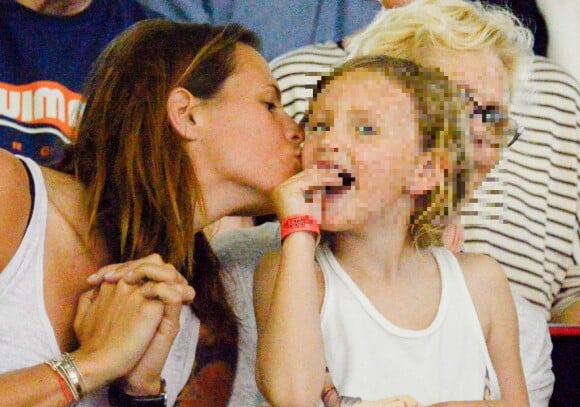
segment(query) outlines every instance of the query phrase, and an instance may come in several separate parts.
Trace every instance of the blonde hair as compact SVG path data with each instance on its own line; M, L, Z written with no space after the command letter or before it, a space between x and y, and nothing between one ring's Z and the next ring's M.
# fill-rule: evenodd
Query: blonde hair
M409 233L416 247L422 249L433 245L442 246L441 238L446 219L455 213L460 203L465 196L470 183L469 174L473 174L473 157L472 146L469 134L469 113L466 107L467 96L463 90L449 80L437 70L420 67L413 62L383 55L370 55L351 59L318 82L314 95L313 102L317 100L318 95L332 82L346 73L360 70L379 73L399 84L404 92L408 93L414 105L421 151L431 151L435 159L445 163L444 179L435 189L415 198L414 205L410 218Z
M510 95L527 76L532 56L533 35L511 12L504 8L463 0L417 0L404 7L382 10L370 25L350 39L347 49L351 58L373 54L382 54L413 61L422 65L431 52L437 49L463 51L489 50L497 54L507 71L510 79L509 86Z

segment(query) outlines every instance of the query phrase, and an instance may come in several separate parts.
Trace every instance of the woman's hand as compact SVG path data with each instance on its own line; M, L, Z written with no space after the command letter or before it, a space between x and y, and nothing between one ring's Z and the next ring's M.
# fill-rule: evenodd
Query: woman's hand
M163 315L156 331L144 354L133 369L125 376L118 383L126 393L133 395L145 395L156 394L160 393L161 373L173 343L180 329L180 316L184 301L191 302L194 294L192 288L190 297L184 297L178 285L165 283L157 283L147 282L143 286L151 286L155 293L152 299L163 303ZM122 280L119 284L125 283Z
M160 389L160 376L173 342L179 330L179 318L183 304L191 302L195 294L193 288L188 285L184 277L171 265L164 262L159 255L152 255L136 261L107 266L103 268L89 278L89 282L96 284L109 284L130 285L134 287L141 287L148 300L160 302L163 308L163 313L158 326L146 350L133 369L121 379L119 384L127 394L140 395L157 394Z
M104 283L99 290L92 290L81 295L74 323L74 329L80 346L75 355L107 367L101 370L102 377L95 378L95 382L100 384L91 387L91 383L86 383L89 389L99 388L102 383L127 374L140 360L155 334L164 314L164 307L163 302L149 299L162 293L156 294L156 288L153 283L139 287L120 282L116 285Z
M160 255L156 254L152 254L141 259L119 264L113 264L103 267L87 278L88 283L96 287L103 282L116 283L122 279L129 284L141 284L145 280L168 283L183 285L184 294L191 295L190 289L193 290L188 284L185 278L170 264L164 262Z

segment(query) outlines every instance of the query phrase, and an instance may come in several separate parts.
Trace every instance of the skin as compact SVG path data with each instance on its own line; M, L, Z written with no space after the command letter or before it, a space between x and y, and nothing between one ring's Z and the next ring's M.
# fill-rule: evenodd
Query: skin
M90 391L124 375L126 390L132 394L153 394L159 392L159 374L179 327L179 311L182 305L192 300L194 293L175 269L156 255L119 265L109 265L110 259L101 238L89 239L88 213L84 204L84 188L72 177L43 167L42 171L48 194L48 213L44 261L44 299L46 310L60 349L72 353ZM270 205L268 196L278 179L284 179L296 172L300 164L298 145L304 139L301 130L281 109L276 84L263 58L254 50L241 45L235 50L236 72L227 79L212 105L202 103L184 89L178 88L171 93L167 105L170 121L196 166L208 210L205 218L197 217L195 227L199 230L223 215L256 209L259 213ZM0 231L0 271L6 267L16 252L24 235L31 203L26 172L22 164L11 154L0 149ZM45 364L0 375L0 388L13 390L0 392L0 404L18 406L60 405L65 402L60 387L51 370ZM270 174L257 172L255 162L239 160L226 167L214 166L213 162L231 159L237 150L244 151L247 157L250 151L259 151L263 147L275 157L269 166ZM120 284L102 286L97 292L86 278L100 269L101 275L115 272L132 277ZM208 139L211 130L220 127L211 121L237 120L234 134L215 131L213 141ZM224 144L215 140L222 137L230 137ZM137 284L145 278L152 284ZM28 390L22 395L23 384ZM227 128L233 132L233 125Z
M301 166L299 145L304 137L301 128L281 109L279 88L265 61L257 51L241 43L236 50L236 57L240 63L217 96L207 101L191 100L191 112L196 124L189 124L195 141L188 143L195 169L207 202L212 202L210 217L219 218L227 214L252 215L272 212L269 194L278 184L300 170ZM241 195L244 199L232 211L231 202L238 200Z
M315 105L324 107L313 111L309 121L303 153L304 168L319 168L324 174L323 182L328 180L330 184L341 184L338 172L346 170L355 177L354 187L344 194L333 198L319 194L322 202L321 226L326 230L343 230L346 224L350 228L383 219L385 204L392 204L398 199L394 191L400 191L408 179L413 176L414 162L407 157L419 156L417 129L411 99L390 81L385 81L380 74L363 71L346 74L344 78L333 83L332 92L322 92ZM381 110L386 100L390 107L386 112ZM382 185L391 185L389 189L381 188ZM357 91L352 93L353 85L357 87ZM353 126L355 135L351 135ZM362 212L359 207L366 207Z
M70 16L78 14L85 10L92 2L91 0L16 0L17 2L26 7L43 14L58 16Z
M576 325L580 324L580 301L576 301L566 309L562 314L557 316L558 317L553 318L553 321L559 323Z
M466 87L480 106L495 105L505 111L509 111L508 75L506 70L498 56L489 50L467 51L461 52L441 49L430 52L428 57L420 63L426 66L440 69L449 79ZM470 131L472 135L475 149L474 155L475 169L474 185L479 185L486 175L495 165L500 160L501 150L490 145L489 140L489 131L481 120L481 116L475 116L470 122Z
M400 7L408 4L412 2L414 0L384 0L380 1L384 8L391 8Z
M409 218L412 192L432 188L438 177L428 173L437 169L435 163L405 154L395 154L405 145L376 142L374 149L366 148L370 141L360 139L356 124L348 120L353 110L364 110L366 100L374 100L374 114L367 113L368 124L375 126L377 139L389 138L388 128L395 126L401 115L413 118L413 110L402 102L403 94L384 93L393 83L383 79L379 83L373 73L367 80L349 81L348 75L331 83L312 107L313 118L331 109L334 118L324 137L306 135L305 151L314 151L314 164L321 153L324 159L342 160L342 154L349 155L372 175L367 180L363 171L353 189L340 197L341 205L334 202L324 208L325 197L321 197L321 206L329 212L322 216L322 227L341 231L332 238L332 249L339 262L380 313L395 325L414 330L424 329L430 325L438 309L441 284L436 262L432 256L419 255L407 236L407 224L396 220ZM314 260L315 242L313 235L307 232L295 232L284 240L281 252L267 255L256 272L254 297L258 329L257 381L260 389L268 400L275 405L311 405L320 397L325 377L324 349L319 316L324 290L321 271ZM517 324L514 307L507 281L499 265L489 257L470 254L458 255L498 377L503 399L495 405L524 406L528 404L518 348ZM273 194L278 216L285 216L317 210L316 205L304 203L303 193L317 185L331 185L325 170L316 168L305 170L279 186ZM373 203L364 200L378 187L385 211L375 211ZM376 160L377 154L394 159L391 170L374 180L373 176L390 164ZM488 402L443 402L438 406L488 406ZM344 215L343 209L352 207L365 215L353 218ZM332 145L331 153L317 147ZM408 130L404 133L412 140L415 134ZM389 111L399 103L401 111ZM369 93L361 99L362 89ZM382 112L381 120L372 119ZM411 153L415 144L410 142Z

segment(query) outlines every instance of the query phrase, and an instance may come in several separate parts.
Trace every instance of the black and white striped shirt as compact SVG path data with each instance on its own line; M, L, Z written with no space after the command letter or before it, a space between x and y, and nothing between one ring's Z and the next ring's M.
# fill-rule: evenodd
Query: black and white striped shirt
M578 83L568 74L544 57L535 57L530 79L531 95L525 107L512 106L513 117L526 131L511 148L505 152L501 161L488 177L491 181L499 176L503 183L502 221L484 221L483 216L465 218L465 251L485 253L495 258L504 268L513 288L543 311L547 319L580 299L580 238L579 234L580 170L580 95ZM320 76L345 60L347 54L340 43L329 42L300 48L272 60L270 66L282 92L282 105L296 121L300 121L308 107L308 101L312 94L311 86L315 85Z

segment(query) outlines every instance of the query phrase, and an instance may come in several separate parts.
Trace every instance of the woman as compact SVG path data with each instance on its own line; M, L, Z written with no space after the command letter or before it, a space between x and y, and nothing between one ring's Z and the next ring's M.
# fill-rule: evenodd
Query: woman
M153 401L162 391L161 370L165 364L169 405L190 375L199 321L230 327L235 322L217 272L217 263L200 229L225 215L265 214L271 211L268 196L272 189L299 169L302 131L281 109L279 90L263 58L256 52L257 37L239 26L217 27L150 20L137 24L113 41L98 59L86 87L84 112L78 127L73 176L38 167L32 161L0 151L0 226L2 241L0 252L0 406L65 405L87 394L85 404L104 404L108 394L103 386L119 378L110 394L113 401L133 396L148 396ZM146 284L106 284L82 296L90 287L87 277L109 263L124 263L105 267L104 271L131 271L134 278L148 277ZM192 301L192 310L181 305Z

